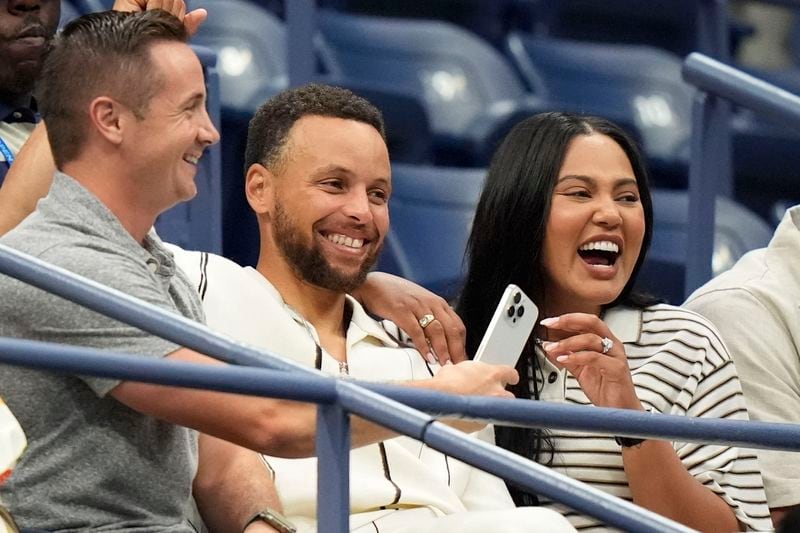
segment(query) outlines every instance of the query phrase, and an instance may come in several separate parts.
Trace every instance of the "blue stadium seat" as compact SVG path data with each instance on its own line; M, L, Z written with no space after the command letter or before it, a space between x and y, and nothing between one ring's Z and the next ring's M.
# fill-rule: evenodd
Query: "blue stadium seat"
M196 3L197 7L203 7L208 11L209 17L193 37L191 42L215 50L218 56L221 102L222 106L240 109L255 109L268 96L288 87L287 45L286 30L282 21L268 11L246 0L204 0Z
M201 250L222 254L221 160L220 144L209 147L201 160L195 180L197 185L198 193L193 200L177 205L160 216L156 223L156 229L162 239L188 249ZM220 129L219 79L216 69L216 56L213 51L200 47L193 47L203 66L208 97L207 104L210 116L216 127Z
M654 233L651 248L638 280L641 288L674 304L681 304L686 297L684 280L688 238L691 229L688 225L688 195L685 191L665 190L655 190L653 194L654 210ZM716 198L716 209L714 248L712 263L713 274L717 275L731 267L740 257L750 250L766 246L771 238L772 230L761 218L740 204L725 198Z
M70 2L66 0L61 0L61 9L59 23L57 28L62 29L67 23L81 15L81 12Z
M599 42L653 45L682 57L697 49L697 32L698 0L647 0L646 4L639 0L618 0L608 1L586 0L560 0L556 1L540 0L538 4L547 4L547 19L544 23L546 35L563 38ZM732 53L742 38L752 33L753 28L732 18L729 23Z
M380 81L418 99L426 109L434 136L436 162L440 164L485 165L494 149L495 145L515 122L534 113L552 108L527 90L507 60L496 50L476 36L450 23L428 20L395 19L347 14L321 9L318 13L318 26L324 37L323 62L335 78L356 81Z
M113 6L114 0L69 0L81 15L90 13L110 10ZM62 2L62 8L64 3Z
M382 271L394 273L414 281L447 298L454 298L461 286L463 256L473 217L485 176L485 169L479 168L472 169L406 165L394 163L392 167L393 189L390 205L391 224L377 268Z
M526 81L536 92L547 94L550 100L562 103L563 107L612 118L628 129L633 129L641 140L656 182L659 186L685 187L689 156L689 146L693 89L681 80L681 59L667 52L648 46L592 43L536 36L519 32L511 32L506 41L508 52Z
M378 268L410 279L449 299L457 295L463 276L463 257L474 213L485 176L485 169L450 168L393 164L393 192L390 209L391 227ZM639 288L679 305L684 299L684 280L688 226L688 196L685 192L659 189L654 192L655 221L653 242L646 262L639 277ZM728 268L747 251L767 245L772 231L762 220L740 205L725 199L718 199L715 236L714 272L718 273Z

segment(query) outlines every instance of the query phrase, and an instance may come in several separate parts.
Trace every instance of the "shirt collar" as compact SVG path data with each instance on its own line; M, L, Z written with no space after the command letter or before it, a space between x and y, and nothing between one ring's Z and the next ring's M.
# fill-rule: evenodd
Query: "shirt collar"
M348 347L368 336L374 337L383 344L394 347L398 346L397 341L391 337L378 321L368 314L361 304L353 297L346 295L347 303L352 310L350 323L347 329L347 341ZM302 325L307 322L299 313L290 306L286 305L278 289L264 276L252 267L246 267L246 272L252 277L257 278L269 295L282 304L293 320Z
M157 235L153 232L147 235L141 245L124 227L118 218L93 194L75 179L64 173L56 171L50 191L37 207L50 216L62 219L69 217L85 230L89 231L109 241L122 245L145 261L154 257L158 260L158 264L163 274L171 274L175 268L172 254L164 247ZM90 226L86 226L87 221L91 221Z
M642 326L642 310L634 308L622 306L619 306L606 310L602 318L614 335L623 343L633 343L638 342L641 334Z
M386 346L397 347L398 343L386 330L382 325L380 321L371 316L356 299L349 295L346 295L347 300L351 307L352 311L351 322L348 331L348 345L352 343L358 342L368 336L373 337Z

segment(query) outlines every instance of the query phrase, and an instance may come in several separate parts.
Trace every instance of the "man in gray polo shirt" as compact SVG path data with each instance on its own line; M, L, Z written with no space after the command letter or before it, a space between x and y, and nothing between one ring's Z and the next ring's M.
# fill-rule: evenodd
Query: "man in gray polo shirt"
M6 244L191 318L202 319L202 313L185 280L177 274L170 255L148 231L159 211L194 194L194 167L204 148L219 138L204 110L204 86L201 66L185 42L185 31L180 21L163 13L152 12L136 16L114 13L93 16L67 30L57 42L45 68L41 111L50 120L58 165L77 179L59 173L51 194L25 224L2 240ZM244 524L250 515L276 502L269 479L253 453L211 437L201 437L199 453L197 432L147 415L147 405L115 380L55 375L4 366L0 370L3 395L26 431L30 446L0 495L23 527L91 529L193 531L184 517L194 479L198 498L209 526ZM180 347L3 276L0 280L0 335L98 347L159 357L178 352ZM253 473L241 480L225 480L225 469ZM178 411L183 398L178 395L162 411ZM235 497L242 484L250 489L246 498ZM84 69L98 76L90 79L74 75ZM148 166L158 178L146 182ZM141 194L131 194L133 185L141 185ZM156 128L170 134L155 137Z

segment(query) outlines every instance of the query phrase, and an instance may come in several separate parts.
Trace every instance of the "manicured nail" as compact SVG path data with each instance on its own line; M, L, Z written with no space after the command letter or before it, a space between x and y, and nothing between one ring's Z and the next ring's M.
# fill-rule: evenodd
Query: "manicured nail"
M561 356L556 357L556 361L561 363L565 362L569 360L569 355L559 355Z
M432 352L428 352L425 357L428 363L434 365L432 364L437 364L437 360L433 353Z
M554 317L552 318L547 318L540 321L540 324L546 327L549 327L554 325L559 321L558 317Z
M557 342L547 341L543 341L541 345L544 350L549 352L555 349L557 344Z

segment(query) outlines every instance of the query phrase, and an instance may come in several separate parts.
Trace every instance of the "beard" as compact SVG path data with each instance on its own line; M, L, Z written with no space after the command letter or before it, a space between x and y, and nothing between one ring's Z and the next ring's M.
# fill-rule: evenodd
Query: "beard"
M324 289L341 293L350 293L363 284L368 274L377 260L381 247L377 247L365 258L357 272L351 274L343 273L332 266L325 257L321 248L317 242L312 239L311 243L306 243L300 230L288 214L283 209L280 203L277 202L272 220L273 236L279 250L289 264L296 276L306 282Z

